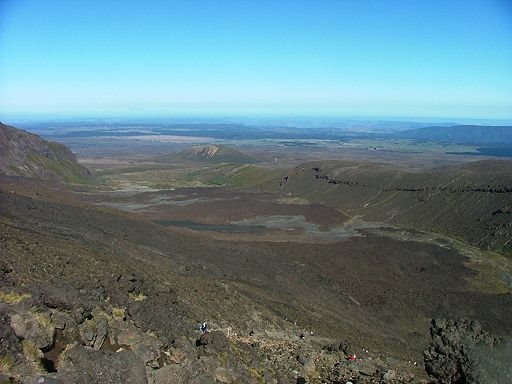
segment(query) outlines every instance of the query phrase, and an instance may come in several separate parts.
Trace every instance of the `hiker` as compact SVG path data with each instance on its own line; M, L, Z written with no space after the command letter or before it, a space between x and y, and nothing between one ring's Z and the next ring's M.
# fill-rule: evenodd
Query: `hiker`
M208 326L206 322L206 321L202 323L200 327L200 329L202 332L203 333L208 333Z

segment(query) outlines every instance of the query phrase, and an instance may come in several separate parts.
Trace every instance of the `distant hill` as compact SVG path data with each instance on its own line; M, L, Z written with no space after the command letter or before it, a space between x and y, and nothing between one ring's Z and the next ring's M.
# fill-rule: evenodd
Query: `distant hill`
M250 156L230 147L222 145L215 145L209 144L205 145L193 146L179 151L176 155L182 159L207 162L220 163L230 163L249 164L257 162L256 160Z
M25 176L44 179L56 178L69 182L86 182L90 176L90 172L78 163L75 156L68 148L61 144L47 141L38 136L22 130L0 123L0 174L15 176Z
M512 145L512 126L490 126L468 125L458 125L454 126L434 126L399 132L391 135L392 137L399 138L420 140L449 142L454 143L478 145L501 144L508 144Z

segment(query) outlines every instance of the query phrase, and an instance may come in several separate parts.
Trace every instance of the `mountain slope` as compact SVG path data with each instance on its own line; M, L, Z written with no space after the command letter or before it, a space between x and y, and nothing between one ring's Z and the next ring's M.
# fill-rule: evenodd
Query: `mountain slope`
M427 171L417 172L371 163L366 164L337 161L323 161L306 163L291 170L284 178L280 177L257 187L305 198L311 202L335 207L350 216L363 218L368 221L374 221L415 228L441 233L459 238L473 245L488 249L500 250L506 253L512 252L512 161L491 161L485 160L454 167L448 167Z
M61 144L47 141L38 136L22 130L0 123L0 174L34 177L43 179L52 178L57 178L69 182L81 183L87 181L90 175L89 171L78 163L75 156L68 148Z
M37 374L51 373L64 383L170 383L222 383L303 382L317 383L320 374L324 383L346 382L356 377L360 383L380 382L382 366L406 377L386 382L397 384L424 382L420 366L430 317L471 316L499 335L510 334L511 296L477 292L467 282L473 273L463 264L468 260L454 250L412 241L401 241L375 236L357 237L333 244L247 243L220 241L177 233L129 214L111 212L89 206L64 203L66 193L33 194L29 184L40 180L23 180L23 186L11 177L16 193L10 193L0 184L0 328L4 342L0 344L0 357L8 356L7 373L26 382L36 382ZM197 330L197 323L207 320L212 332L204 336ZM357 353L358 362L347 362L342 372L335 368L352 353ZM419 361L418 367L405 361Z

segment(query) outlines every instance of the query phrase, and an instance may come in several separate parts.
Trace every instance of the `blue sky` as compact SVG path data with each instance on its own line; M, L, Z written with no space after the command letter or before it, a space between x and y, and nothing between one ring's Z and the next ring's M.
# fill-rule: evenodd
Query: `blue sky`
M0 0L0 114L154 115L196 114L201 115L297 115L501 118L512 119L512 0L447 0L443 1L327 0L254 0L114 1Z

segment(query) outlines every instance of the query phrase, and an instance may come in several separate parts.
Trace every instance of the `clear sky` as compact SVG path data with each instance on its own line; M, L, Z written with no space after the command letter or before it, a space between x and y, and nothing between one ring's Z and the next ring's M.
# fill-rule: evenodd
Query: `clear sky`
M422 1L350 0L129 0L0 0L0 114L60 113L85 115L274 114L310 115L497 118L512 119L512 0L426 0Z

